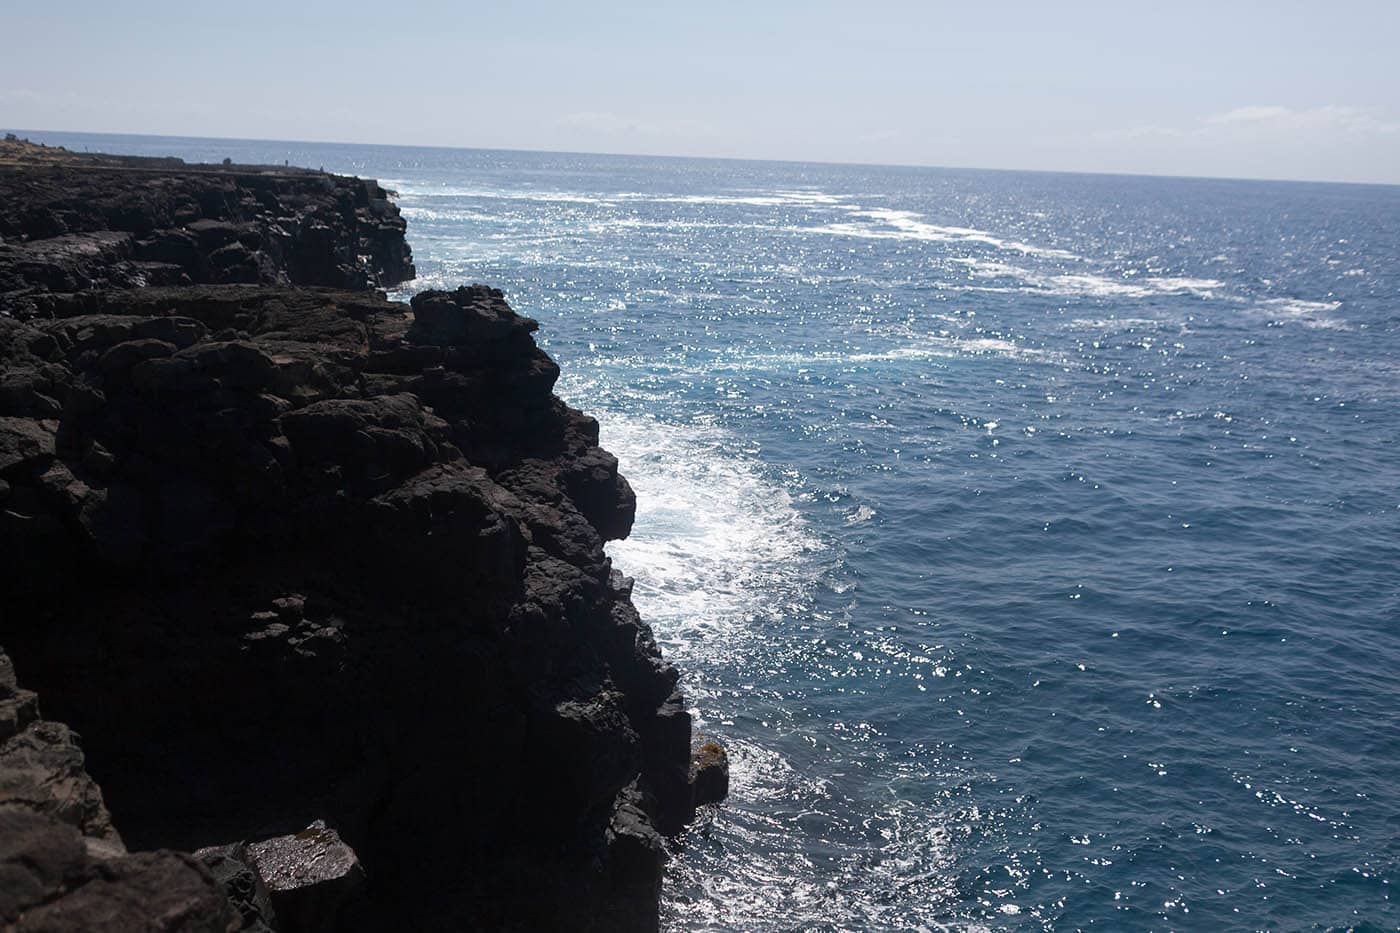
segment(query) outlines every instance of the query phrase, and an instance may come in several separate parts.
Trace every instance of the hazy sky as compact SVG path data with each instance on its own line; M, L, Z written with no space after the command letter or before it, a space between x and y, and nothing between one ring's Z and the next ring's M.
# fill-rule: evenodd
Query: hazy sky
M210 136L1150 173L1400 182L1400 0L1115 2L798 2L505 3L240 0L236 3L0 0L0 127Z

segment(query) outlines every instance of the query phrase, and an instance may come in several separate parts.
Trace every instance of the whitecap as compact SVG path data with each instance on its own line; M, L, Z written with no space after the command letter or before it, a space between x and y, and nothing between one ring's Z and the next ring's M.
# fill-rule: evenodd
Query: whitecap
M1205 299L1215 298L1226 283L1217 279L1176 276L1152 276L1141 278L1126 276L1115 277L1087 272L1063 273L1043 273L1010 264L967 257L953 257L950 262L967 266L970 276L991 279L1014 279L1023 284L1012 288L993 286L968 286L954 282L950 286L972 291L1005 292L1011 291L1038 292L1067 297L1118 298L1138 299L1172 295L1188 295Z
M938 357L977 356L992 355L1015 359L1046 359L1052 357L1047 351L1021 346L1013 341L1002 338L982 336L972 337L936 336L927 338L922 344L901 347L879 352L850 354L846 359L851 362L914 360Z
M866 523L875 516L876 511L868 505L860 505L845 517L845 525L854 525Z
M837 222L818 226L788 228L788 232L825 234L863 238L958 243L977 243L1001 250L1043 257L1077 261L1083 257L1065 250L1038 246L997 236L991 232L974 228L941 225L925 222L917 212L884 208L866 208L847 205L846 209L856 217L868 218L873 222Z
M1157 319L1128 317L1130 318L1077 318L1070 321L1070 327L1100 330L1120 330L1144 327L1156 327L1164 322Z
M1314 301L1286 298L1267 299L1257 305L1258 309L1281 317L1296 318L1309 317L1337 310L1341 305L1341 301Z
M630 192L617 195L618 200L701 205L740 205L769 207L810 205L815 206L841 204L842 198L815 190L776 190L778 191L735 194L702 194L683 195Z
M815 559L823 547L796 510L787 490L719 428L702 425L680 425L610 412L604 417L601 444L617 457L638 498L638 516L630 537L607 545L618 570L635 578L634 601L670 654L679 658L738 649L752 632L752 620L781 611L813 585L819 571Z
M1140 280L1089 274L1065 274L1050 276L1032 276L1029 280L1036 286L1054 294L1068 296L1142 298L1180 294L1186 294L1202 298L1212 298L1224 284L1221 280L1180 277L1149 277Z
M1351 330L1350 326L1345 322L1330 315L1341 307L1341 301L1321 301L1284 298L1275 298L1260 302L1251 310L1267 315L1271 320L1296 322L1307 328L1334 330Z
M416 185L404 183L396 187L402 200L416 199L465 198L491 200L593 204L606 204L616 200L616 196L609 196L557 190L500 189L463 186L450 186Z

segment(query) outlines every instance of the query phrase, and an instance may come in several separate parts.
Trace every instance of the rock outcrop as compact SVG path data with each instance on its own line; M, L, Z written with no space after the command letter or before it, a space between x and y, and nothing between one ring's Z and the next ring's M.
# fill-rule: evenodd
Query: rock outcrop
M690 766L690 782L692 789L692 803L697 807L720 802L727 797L729 788L729 765L727 752L717 741L697 736L696 748L692 751Z
M45 295L115 287L224 283L317 285L357 290L390 286L413 278L415 273L404 235L405 223L386 192L376 182L287 167L186 165L178 160L99 155L82 156L14 141L0 142L0 304L12 314L48 314Z
M406 307L372 288L413 274L401 218L375 183L301 171L62 156L0 148L0 586L5 594L0 639L49 713L83 735L89 781L71 732L36 719L30 694L0 685L0 721L52 733L25 753L70 783L60 806L13 797L10 758L0 764L1 812L67 833L49 879L99 875L137 886L156 868L190 876L164 890L189 897L217 876L207 914L230 929L654 929L664 851L662 837L692 818L691 729L674 668L663 659L602 545L629 532L636 502L613 457L598 447L598 423L553 396L558 370L499 292L482 286L418 294ZM317 896L262 897L261 841L307 833L354 864L355 909L319 916ZM112 822L133 849L202 850L199 855L124 855L93 868L83 838L121 845ZM0 901L0 924L22 921L46 899Z

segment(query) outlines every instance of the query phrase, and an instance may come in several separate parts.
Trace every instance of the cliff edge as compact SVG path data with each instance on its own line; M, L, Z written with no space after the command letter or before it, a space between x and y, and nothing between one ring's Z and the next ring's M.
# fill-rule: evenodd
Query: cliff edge
M602 546L629 533L636 502L613 457L598 446L598 424L552 394L559 368L533 342L535 326L484 285L419 294L406 306L376 290L414 275L401 216L377 183L279 167L221 166L67 153L10 140L0 145L0 562L0 821L17 825L0 835L0 927L7 929L655 929L664 844L695 812L690 723L677 683ZM180 894L179 910L151 899L154 889ZM100 880L112 897L83 902Z

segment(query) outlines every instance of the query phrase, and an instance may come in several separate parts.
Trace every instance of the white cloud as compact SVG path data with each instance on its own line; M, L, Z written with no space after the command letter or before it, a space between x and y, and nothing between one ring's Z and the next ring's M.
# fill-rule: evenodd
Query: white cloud
M37 91L26 88L0 88L0 102L35 102L42 101L45 95Z
M1101 142L1112 142L1130 140L1173 139L1185 136L1186 132L1179 128L1145 124L1122 129L1102 130L1091 133L1089 137L1092 141Z
M1090 139L1105 142L1144 140L1173 140L1197 143L1239 142L1255 138L1283 138L1316 139L1316 134L1389 136L1400 134L1400 123L1387 121L1363 108L1335 105L1296 109L1278 105L1247 105L1200 118L1193 123L1173 126L1150 124L1101 131L1091 134Z
M1326 131L1368 135L1388 135L1400 132L1400 124L1384 121L1362 108L1349 106L1329 105L1314 108L1294 109L1277 105L1249 105L1206 117L1203 122L1212 127L1256 128L1263 131L1302 132Z
M1345 181L1400 183L1395 167L1400 164L1400 113L1393 109L1336 104L1302 107L1257 102L1172 122L1141 122L1079 135L1065 135L1042 141L1045 151L1058 150L1069 165L1088 144L1098 155L1105 170L1232 177L1321 179Z
M1205 118L1205 122L1213 124L1248 123L1272 120L1290 113L1288 108L1280 106L1267 106L1254 105L1241 107Z

